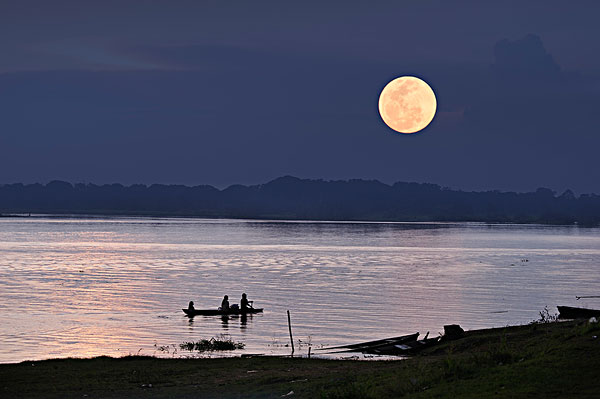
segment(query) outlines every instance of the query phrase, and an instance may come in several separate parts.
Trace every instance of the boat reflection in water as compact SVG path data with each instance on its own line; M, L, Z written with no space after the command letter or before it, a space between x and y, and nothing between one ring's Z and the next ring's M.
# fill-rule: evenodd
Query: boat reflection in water
M229 316L225 315L224 315L222 316L221 317L221 325L226 331L229 327Z
M247 330L248 320L252 321L254 314L242 314L240 315L225 315L221 316L221 325L223 329L229 329L230 321L237 321L239 318L240 324L240 330Z

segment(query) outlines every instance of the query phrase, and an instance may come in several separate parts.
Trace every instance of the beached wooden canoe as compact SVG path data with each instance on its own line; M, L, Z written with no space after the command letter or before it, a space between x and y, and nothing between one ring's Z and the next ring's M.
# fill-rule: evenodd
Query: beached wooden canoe
M410 355L415 354L422 350L426 348L434 345L440 342L439 336L434 338L428 338L389 345L382 346L370 349L363 351L365 353L383 355L391 355L395 356Z
M328 351L335 351L330 353L361 352L367 352L375 349L381 347L400 344L417 340L419 333L417 333L401 336L382 339L373 341L369 341L353 344L322 348L318 348L317 350Z
M215 316L238 315L243 315L259 313L263 313L263 308L252 308L244 310L240 309L230 309L226 311L215 309L197 309L191 310L184 308L182 310L187 316L191 317L200 315L203 316Z
M557 306L559 313L559 318L564 319L576 319L583 318L600 317L600 310L583 308L566 306Z

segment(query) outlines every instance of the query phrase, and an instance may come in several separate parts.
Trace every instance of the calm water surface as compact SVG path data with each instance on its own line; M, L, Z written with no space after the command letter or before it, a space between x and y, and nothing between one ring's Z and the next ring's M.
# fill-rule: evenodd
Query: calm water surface
M600 230L568 227L468 224L330 223L187 219L30 217L0 219L0 362L73 356L147 354L174 356L158 351L157 347L226 334L246 344L246 349L235 353L289 353L286 309L291 311L294 338L303 342L299 353L306 353L308 341L314 346L348 343L416 332L438 334L445 324L456 323L468 329L528 323L547 305L553 314L558 304L600 307L599 300L575 301L575 295L600 295ZM239 318L199 317L190 320L180 311L192 299L198 308L216 308L226 293L234 304L244 291L265 312L243 320Z

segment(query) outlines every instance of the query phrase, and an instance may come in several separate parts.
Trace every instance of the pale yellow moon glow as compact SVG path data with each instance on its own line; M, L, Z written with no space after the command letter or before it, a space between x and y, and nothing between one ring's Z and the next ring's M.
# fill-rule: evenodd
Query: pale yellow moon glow
M410 76L404 76L395 79L388 83L382 91L379 100L379 112L384 122L392 129L401 133L415 133L425 128L432 120L435 114L437 105L435 94L429 85L421 79Z

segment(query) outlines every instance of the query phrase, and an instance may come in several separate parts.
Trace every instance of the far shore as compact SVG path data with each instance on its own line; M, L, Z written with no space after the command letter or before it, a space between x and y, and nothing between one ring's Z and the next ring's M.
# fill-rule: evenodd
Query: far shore
M472 224L510 226L546 226L592 228L597 228L597 225L580 224L571 222L565 223L558 223L554 221L534 221L530 222L524 221L471 220L467 219L447 220L426 219L420 220L386 220L364 219L332 219L288 218L268 217L218 216L210 216L193 214L177 213L143 212L111 212L107 211L91 212L76 212L62 211L57 213L39 212L24 213L20 212L10 213L0 213L0 218L71 218L75 219L88 218L137 218L144 219L148 218L214 220L221 220L281 223L302 223L337 224L387 224L410 225L447 225Z
M397 397L426 398L479 398L488 397L511 398L529 397L552 398L597 398L600 394L600 323L586 320L542 323L500 328L467 331L463 337L442 343L406 360L376 361L333 360L284 357L248 357L201 359L168 359L152 357L130 356L120 358L100 357L88 359L58 359L39 361L26 361L16 364L0 364L0 396L38 398L89 397L162 398L172 397L235 398L262 398L279 397L302 398L380 398Z
M138 184L127 186L116 184L71 183L57 180L45 184L0 184L0 213L13 214L45 213L50 214L89 214L104 215L194 217L264 220L380 221L433 222L534 223L556 225L600 226L600 196L593 194L576 195L569 189L560 194L546 188L540 188L530 192L506 192L497 190L479 191L464 191L427 183L397 182L391 185L374 180L320 180L283 176L262 184L248 186L235 184L223 189L207 185L194 186L155 184L150 185Z

